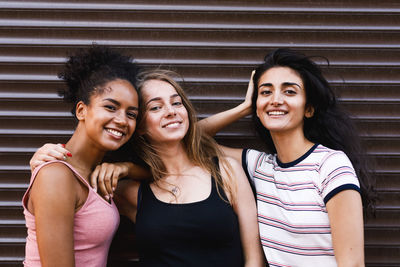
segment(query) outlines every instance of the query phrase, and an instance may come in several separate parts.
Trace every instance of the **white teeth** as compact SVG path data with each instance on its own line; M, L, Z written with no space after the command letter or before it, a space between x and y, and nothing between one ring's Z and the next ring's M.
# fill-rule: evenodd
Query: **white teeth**
M176 123L172 123L165 126L167 128L171 127L171 128L179 126L180 123L178 122L174 122Z
M121 137L123 134L124 133L111 129L106 129L108 132L116 136Z
M286 113L282 111L271 111L267 113L269 114L267 115L283 115Z

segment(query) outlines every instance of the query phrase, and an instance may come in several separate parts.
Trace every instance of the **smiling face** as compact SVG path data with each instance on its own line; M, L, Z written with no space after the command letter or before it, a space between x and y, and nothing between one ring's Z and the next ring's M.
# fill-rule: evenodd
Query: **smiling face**
M303 135L303 122L304 117L312 117L312 109L306 109L306 94L302 80L299 74L290 68L286 67L274 67L263 73L259 80L258 86L258 94L256 104L256 111L257 115L264 127L268 129L272 136L278 134L284 134L301 131Z
M188 113L182 102L181 98L174 87L170 83L159 80L148 80L143 85L141 90L142 98L142 102L144 106L143 122L139 133L146 136L146 137L152 145L160 145L172 142L181 142L187 133L189 126Z
M96 93L90 97L89 105L82 104L82 102L78 103L76 112L78 120L83 123L86 130L86 134L89 140L101 150L105 151L116 150L130 139L136 127L136 120L138 113L138 95L132 84L125 80L118 79L107 83L101 93Z

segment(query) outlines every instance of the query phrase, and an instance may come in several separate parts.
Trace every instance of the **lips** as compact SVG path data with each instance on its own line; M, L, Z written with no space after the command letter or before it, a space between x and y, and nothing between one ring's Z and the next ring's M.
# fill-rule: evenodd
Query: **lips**
M121 137L126 134L124 132L109 128L106 128L106 131L112 135L116 137Z

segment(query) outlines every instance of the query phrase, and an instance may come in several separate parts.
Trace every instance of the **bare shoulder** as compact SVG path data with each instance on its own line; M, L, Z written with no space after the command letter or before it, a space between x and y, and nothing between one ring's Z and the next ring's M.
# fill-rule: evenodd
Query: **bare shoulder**
M47 217L51 217L52 215L65 213L70 215L74 213L78 200L78 188L80 188L80 184L72 170L62 163L55 162L44 166L40 169L29 193L28 204L28 209L36 215L41 214L46 214Z
M222 157L222 163L221 161L222 167L226 168L231 169L234 173L239 172L239 173L243 171L242 168L241 162L235 157L225 156L226 157ZM227 162L227 166L224 166L224 160L226 164Z
M42 167L39 171L32 187L32 191L37 191L47 195L52 194L57 194L60 192L64 192L67 190L75 190L75 187L78 181L73 172L69 167L62 163L55 162Z

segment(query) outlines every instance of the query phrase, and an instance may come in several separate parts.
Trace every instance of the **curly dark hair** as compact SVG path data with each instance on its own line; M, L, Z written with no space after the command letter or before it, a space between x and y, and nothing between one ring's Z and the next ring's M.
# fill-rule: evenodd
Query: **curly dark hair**
M366 157L361 145L360 138L350 118L337 104L337 100L334 92L325 78L317 64L312 61L311 58L300 53L289 49L276 49L265 56L264 62L257 67L253 80L255 88L252 98L252 118L255 126L255 130L271 152L276 153L276 149L270 134L269 130L264 127L256 113L256 104L258 93L258 84L261 76L269 69L275 67L288 67L299 74L304 84L306 95L306 107L313 107L314 111L312 118L304 118L304 125L303 129L304 135L308 140L314 143L318 143L335 150L341 150L348 156L352 163L360 182L362 200L366 211L373 211L376 198L376 194L374 188L374 180L371 174L372 170L368 170Z
M133 58L122 54L106 46L92 45L90 48L80 49L70 56L64 67L63 71L58 74L58 77L65 81L67 87L59 91L59 95L63 96L65 102L74 104L71 111L74 116L76 104L82 100L85 104L89 104L90 96L96 93L101 93L105 84L116 79L127 80L136 88L137 78L139 67L133 62Z

